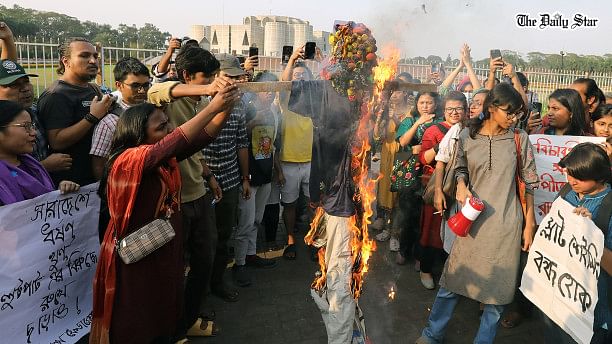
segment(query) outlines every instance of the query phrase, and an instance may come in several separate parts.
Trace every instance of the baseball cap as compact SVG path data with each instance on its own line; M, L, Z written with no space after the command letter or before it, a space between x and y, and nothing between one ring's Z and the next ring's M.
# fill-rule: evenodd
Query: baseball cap
M221 53L219 54L215 54L215 58L220 62L220 70L224 72L228 75L233 77L248 74L240 67L240 63L237 57L226 53Z
M17 63L13 61L9 60L0 60L0 85L7 85L12 83L18 79L25 76L32 77L39 77L35 74L30 74L26 73L23 67Z

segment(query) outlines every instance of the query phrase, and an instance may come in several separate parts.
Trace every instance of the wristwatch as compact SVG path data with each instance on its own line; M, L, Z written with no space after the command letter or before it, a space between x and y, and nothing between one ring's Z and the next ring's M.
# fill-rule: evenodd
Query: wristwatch
M95 116L90 113L87 113L84 117L84 119L92 124L96 125L97 124L100 122L100 119L99 119Z

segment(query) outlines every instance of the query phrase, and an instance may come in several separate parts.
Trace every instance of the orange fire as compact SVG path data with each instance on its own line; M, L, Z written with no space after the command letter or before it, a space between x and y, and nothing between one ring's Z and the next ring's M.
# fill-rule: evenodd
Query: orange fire
M372 114L376 112L382 102L382 91L386 81L392 80L396 75L399 58L399 49L389 47L382 50L386 58L378 58L378 66L373 69L373 76L376 84L370 98L369 102L362 107L360 119L351 153L351 165L353 180L356 190L353 199L360 206L356 214L349 218L349 226L352 233L350 244L351 248L353 268L351 286L352 293L354 298L360 298L365 274L368 272L368 261L376 247L375 241L369 238L368 226L371 222L370 218L373 214L372 205L376 198L376 184L378 179L369 179L369 163L371 146L369 133L372 127ZM312 288L319 291L326 285L325 249L321 248L318 253L321 274L313 281ZM324 212L320 206L316 211L310 230L305 238L306 244L312 244Z

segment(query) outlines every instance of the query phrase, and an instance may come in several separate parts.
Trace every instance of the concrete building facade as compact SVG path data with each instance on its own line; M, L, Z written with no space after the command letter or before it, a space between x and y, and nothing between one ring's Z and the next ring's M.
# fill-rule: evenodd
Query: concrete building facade
M328 37L330 32L314 31L309 22L296 18L284 16L261 15L245 17L242 24L236 25L192 25L191 37L197 39L202 47L207 48L214 53L227 53L239 55L247 55L250 47L258 47L260 56L281 57L283 45L293 46L295 50L310 41L316 42L318 47L325 53L329 50Z

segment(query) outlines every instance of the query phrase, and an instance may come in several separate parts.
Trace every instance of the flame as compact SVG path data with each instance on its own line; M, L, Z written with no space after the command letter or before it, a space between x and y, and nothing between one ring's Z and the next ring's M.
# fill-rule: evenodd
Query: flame
M389 301L393 301L395 297L396 293L395 288L394 290L394 286L391 286L391 288L388 294L388 297Z
M396 76L398 64L400 59L400 50L396 47L388 45L381 50L381 54L385 56L383 59L379 58L377 66L373 68L373 77L376 85L375 94L380 94L384 87L386 81L392 80Z
M320 267L319 274L317 274L315 280L311 283L311 288L321 292L326 283L326 275L325 252L325 247L321 247L318 251L318 262ZM315 238L321 222L325 213L322 207L318 207L315 212L313 219L310 225L310 229L306 236L305 235L304 241L309 245L313 245Z
M376 250L375 240L369 239L368 228L373 214L372 205L376 198L376 184L380 176L376 179L369 178L369 162L371 146L369 133L372 127L372 114L377 112L383 106L382 92L386 82L393 79L396 75L399 58L399 49L392 47L386 47L382 51L386 58L378 58L378 66L372 69L375 86L370 99L363 104L359 122L351 150L351 167L353 180L356 190L353 199L355 203L360 205L357 210L356 214L349 218L349 227L352 233L350 244L353 267L351 285L352 294L355 299L361 296L364 278L369 269L368 262L371 256L372 252ZM325 250L322 246L318 253L321 274L317 276L310 287L320 292L325 286L326 280ZM312 244L325 211L319 206L310 227L310 231L305 238L306 244Z

